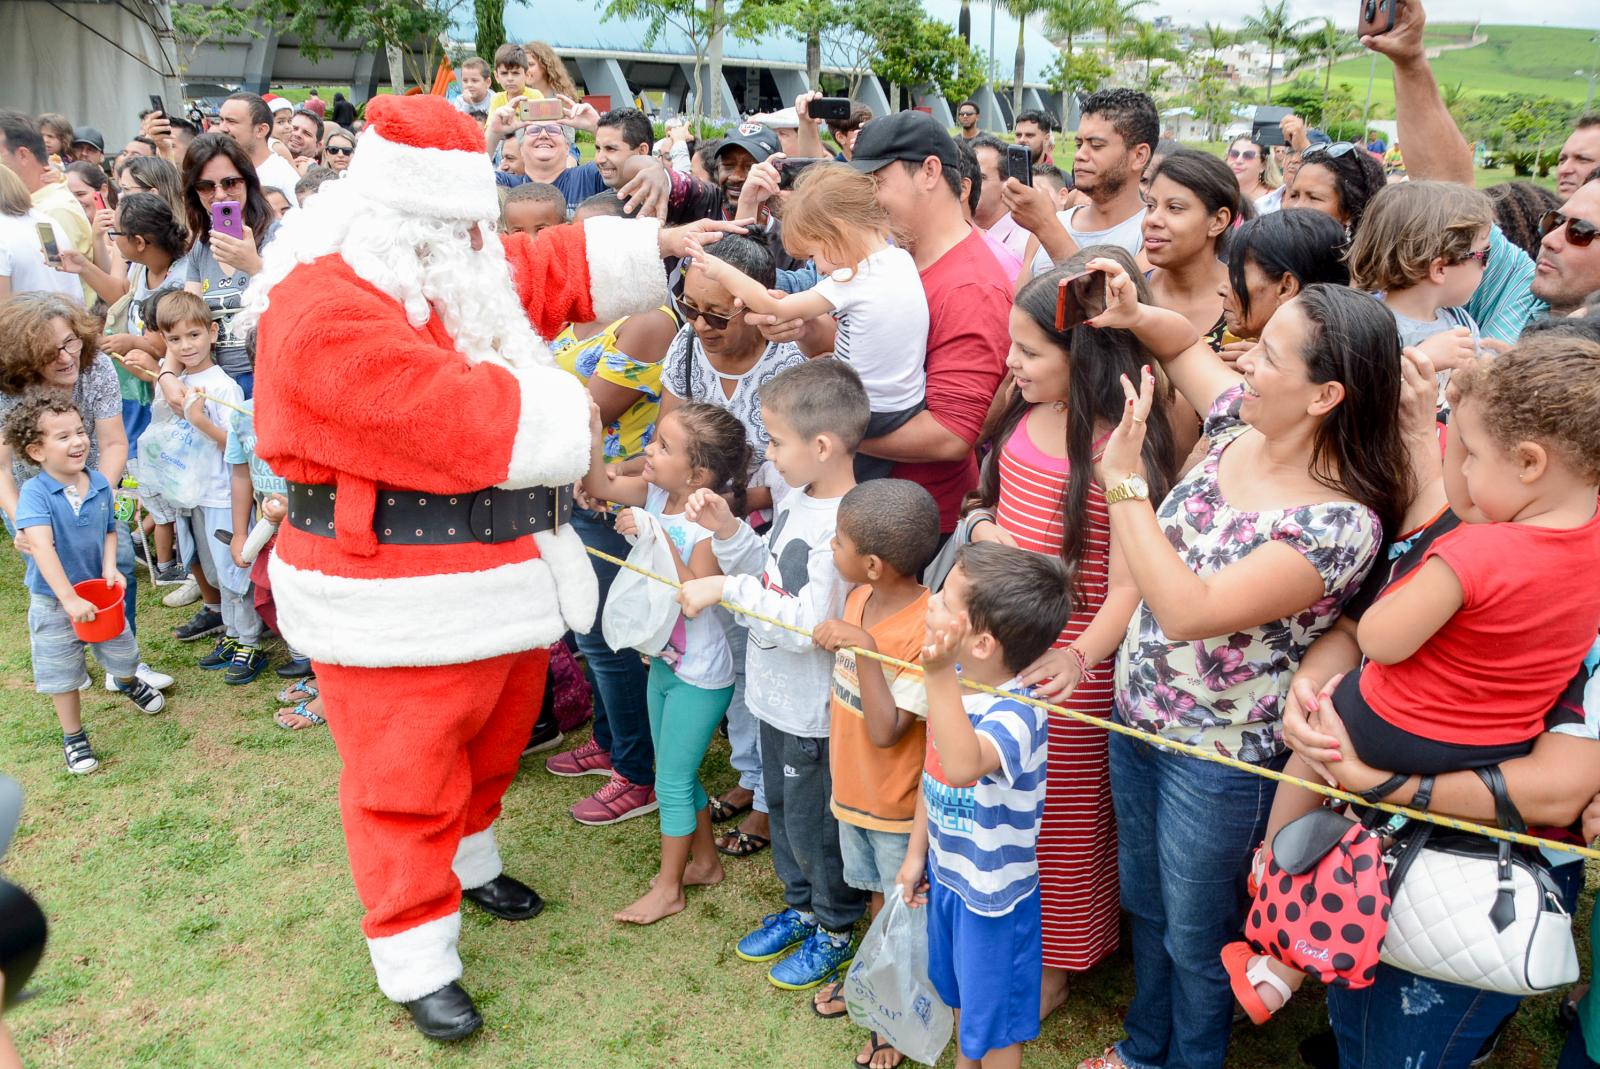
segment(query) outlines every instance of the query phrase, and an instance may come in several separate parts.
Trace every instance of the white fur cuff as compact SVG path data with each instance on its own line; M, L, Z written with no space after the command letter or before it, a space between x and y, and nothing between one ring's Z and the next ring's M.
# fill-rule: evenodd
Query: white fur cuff
M482 831L462 838L452 864L452 869L464 890L480 887L501 875L503 871L502 863L492 825Z
M666 303L669 297L659 244L659 223L655 220L594 217L584 221L586 257L590 276L590 289L596 322L607 324L625 316L646 311Z
M367 939L369 951L380 989L386 997L397 1003L408 1002L433 992L461 978L463 970L457 949L461 919L458 911L391 936Z
M592 443L590 431L590 397L581 379L555 367L531 367L511 371L520 388L520 407L507 477L499 486L505 489L520 489L532 486L560 486L574 483L588 472Z
M542 559L548 565L555 582L560 613L568 628L578 633L586 633L593 627L598 609L598 582L590 559L576 530L568 524L555 531L537 532L534 537Z

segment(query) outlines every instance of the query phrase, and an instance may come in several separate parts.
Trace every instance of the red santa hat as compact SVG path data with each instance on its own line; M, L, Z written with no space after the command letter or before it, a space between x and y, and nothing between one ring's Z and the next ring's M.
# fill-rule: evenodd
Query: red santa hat
M434 219L484 221L497 217L499 209L493 165L486 152L482 127L442 97L430 95L399 96L383 95L368 101L365 114L366 124L351 159L345 184L358 188L366 199L405 213Z

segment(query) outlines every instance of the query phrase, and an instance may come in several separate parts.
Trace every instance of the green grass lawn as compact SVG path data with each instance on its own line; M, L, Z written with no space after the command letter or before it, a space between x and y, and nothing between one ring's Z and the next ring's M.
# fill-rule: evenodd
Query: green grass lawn
M140 617L146 660L179 676L166 712L148 718L95 684L84 714L103 769L81 779L65 773L50 703L32 692L19 562L8 541L0 551L0 618L10 622L0 637L0 755L28 794L23 826L6 860L6 875L37 895L53 923L50 945L28 1001L6 1017L30 1069L65 1066L253 1069L392 1066L595 1067L844 1067L863 1035L846 1022L818 1020L806 1007L807 996L780 992L732 953L736 938L782 901L766 855L731 865L724 885L691 893L689 911L649 929L623 928L609 916L636 896L655 869L657 825L653 817L595 830L574 824L565 808L602 781L551 778L532 760L508 794L498 834L509 870L537 887L551 903L541 918L513 925L467 910L462 945L469 984L488 1022L483 1033L458 1047L436 1047L415 1033L403 1011L383 999L373 983L342 843L336 797L339 763L325 728L290 734L272 725L276 679L236 689L188 665L202 651L169 638L188 611L163 608L146 586ZM1125 956L1080 979L1023 1061L1031 1067L1069 1067L1116 1038L1133 979ZM1295 1046L1322 1018L1314 991L1270 1028L1240 1030L1230 1065L1253 1069L1296 1066ZM1494 1065L1527 1069L1549 1063L1559 1042L1548 997L1530 1005ZM704 770L711 790L732 785L725 744L718 740Z
M1460 83L1468 96L1515 92L1553 96L1582 104L1588 91L1588 73L1595 58L1595 45L1590 41L1593 31L1581 29L1525 26L1484 25L1481 30L1489 39L1479 46L1441 53L1431 64L1441 87ZM1366 100L1370 53L1334 65L1333 84L1346 83L1358 106ZM1379 55L1371 88L1375 117L1394 118L1394 98L1391 63ZM1469 39L1471 27L1467 24L1442 24L1429 28L1429 45ZM1317 84L1321 86L1321 68L1316 71Z

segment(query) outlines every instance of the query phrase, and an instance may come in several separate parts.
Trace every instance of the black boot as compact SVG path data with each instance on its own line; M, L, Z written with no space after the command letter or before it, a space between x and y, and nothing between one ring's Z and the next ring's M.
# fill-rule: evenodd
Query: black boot
M451 982L440 989L404 1004L418 1030L428 1038L440 1041L451 1041L465 1038L480 1029L483 1022L470 996L458 982Z
M494 916L508 920L520 920L532 918L543 910L545 903L537 892L514 878L503 874L476 888L463 890L463 896Z

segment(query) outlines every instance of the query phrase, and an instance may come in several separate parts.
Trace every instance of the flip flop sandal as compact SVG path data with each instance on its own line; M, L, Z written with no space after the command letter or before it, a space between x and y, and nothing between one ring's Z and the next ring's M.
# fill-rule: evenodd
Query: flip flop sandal
M1283 999L1280 1009L1293 997L1293 990L1268 967L1266 956L1259 956L1252 964L1250 959L1256 955L1254 949L1248 942L1238 941L1224 946L1221 957L1235 998L1255 1025L1264 1025L1276 1011L1269 1009L1255 988L1262 983L1277 990Z
M319 692L313 677L297 681L276 694L276 700L283 703L294 704L304 700L315 698ZM296 692L304 697L295 697Z
M871 1050L868 1054L867 1061L861 1061L858 1055L852 1058L851 1064L860 1069L868 1069L871 1065L874 1058L882 1051L888 1050L900 1055L901 1061L896 1063L896 1068L905 1061L905 1056L893 1047L891 1043L880 1040L879 1034L874 1031L870 1033Z
M1127 1069L1126 1065L1115 1052L1115 1046L1106 1047L1101 1056L1095 1056L1080 1062L1078 1069Z
M752 801L741 806L735 806L720 797L712 799L708 805L708 812L712 823L726 823L751 810L753 802L753 795Z
M295 705L292 710L280 710L274 717L274 723L281 729L292 731L303 730L308 727L324 726L327 722L322 716L310 710L309 706L316 698L310 698ZM300 716L309 722L302 727L296 727L285 723L278 718L286 714Z
M736 830L731 833L734 840L732 846L717 845L717 850L724 855L737 858L747 858L770 846L770 839L740 830Z
M818 992L823 1002L843 1001L842 994L843 982L835 980ZM825 1012L818 1008L819 999L814 996L811 1002L811 1008L813 1013L820 1018L827 1019L834 1019L845 1016L849 1013L847 1008L835 1011Z

